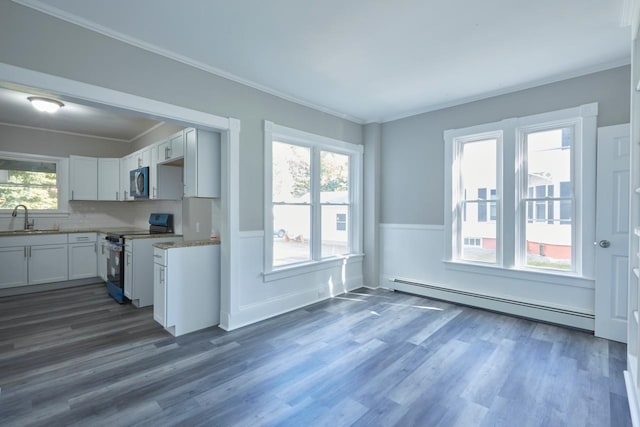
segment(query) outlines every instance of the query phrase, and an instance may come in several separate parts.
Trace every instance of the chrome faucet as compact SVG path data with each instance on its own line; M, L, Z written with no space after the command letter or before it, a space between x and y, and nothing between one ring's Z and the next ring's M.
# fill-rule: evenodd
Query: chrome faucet
M12 213L12 217L17 217L18 208L22 207L25 211L24 226L24 230L28 230L33 229L34 225L34 220L29 221L28 214L28 209L25 205L21 204L18 204L14 209Z

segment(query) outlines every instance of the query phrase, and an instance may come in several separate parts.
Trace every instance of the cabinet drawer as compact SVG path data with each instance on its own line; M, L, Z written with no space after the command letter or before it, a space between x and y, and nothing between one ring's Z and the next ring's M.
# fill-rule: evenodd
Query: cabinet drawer
M25 246L59 244L67 244L67 236L66 232L61 234L49 234L27 235L0 237L0 247Z
M68 243L78 243L95 242L97 238L95 233L72 233L68 235Z
M158 248L154 248L153 256L154 258L154 263L159 264L163 266L167 266L167 250L162 249Z

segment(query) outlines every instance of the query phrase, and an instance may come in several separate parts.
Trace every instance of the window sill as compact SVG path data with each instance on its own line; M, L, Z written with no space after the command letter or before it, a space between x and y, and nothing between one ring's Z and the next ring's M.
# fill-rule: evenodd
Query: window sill
M357 262L360 262L364 256L364 254L349 254L347 255L323 259L319 261L314 261L281 267L268 272L263 272L263 282L269 282L310 273Z
M564 273L565 272L544 271L531 269L517 268L508 268L499 266L448 260L443 261L448 269L461 271L469 273L484 274L521 280L550 283L568 286L588 288L594 288L594 283L595 279L578 275L578 274L570 272Z

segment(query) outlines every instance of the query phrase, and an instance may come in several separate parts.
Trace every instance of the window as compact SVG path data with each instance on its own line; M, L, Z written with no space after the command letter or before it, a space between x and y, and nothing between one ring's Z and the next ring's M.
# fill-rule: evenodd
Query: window
M593 263L584 263L583 259L594 256L594 248L589 243L595 241L595 143L597 108L596 103L563 110L445 132L446 152L446 194L445 223L452 237L446 248L447 258L453 262L478 266L485 265L510 269L524 269L534 272L569 273L586 277L593 277Z
M490 263L496 263L497 257L497 230L495 221L496 215L496 206L499 201L496 189L497 179L497 149L501 135L497 134L489 138L482 136L459 140L458 148L460 172L457 178L457 187L463 195L456 204L456 210L461 219L457 235L463 245L457 245L459 259L467 261ZM491 200L487 198L488 188L493 189L489 192ZM467 198L469 194L477 195L475 198ZM482 240L476 237L482 235Z
M573 203L570 191L572 179L572 127L559 127L552 125L549 129L529 131L525 128L520 130L522 137L523 169L527 170L526 176L527 196L521 198L520 202L527 206L527 214L533 210L535 214L534 218L529 217L524 228L525 255L524 260L527 266L572 270L572 237L573 233L570 215L562 221L554 216L556 205L567 212L572 210ZM554 197L556 187L560 188L558 197ZM530 196L532 187L534 191L534 197ZM529 206L534 205L534 209Z
M271 236L265 242L265 269L267 273L285 267L321 262L361 251L361 177L362 147L339 141L265 122L266 177L265 182L265 220L266 236Z
M30 212L37 213L56 213L66 209L66 185L62 184L66 181L66 168L68 164L65 159L16 153L0 152L0 210L6 211L13 210L16 205L23 204L29 208Z

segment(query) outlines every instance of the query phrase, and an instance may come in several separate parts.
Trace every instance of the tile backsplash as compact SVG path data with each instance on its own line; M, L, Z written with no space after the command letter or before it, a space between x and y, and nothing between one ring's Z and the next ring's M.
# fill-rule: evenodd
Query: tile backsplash
M145 229L149 227L148 220L150 213L173 213L176 233L182 233L182 201L150 201L116 202L73 201L69 203L69 214L64 216L52 216L30 215L30 219L35 219L35 229L49 229L58 228L62 230L67 229L101 227L133 227ZM0 230L9 230L22 229L24 224L24 210L20 209L16 218L9 216L0 216Z

